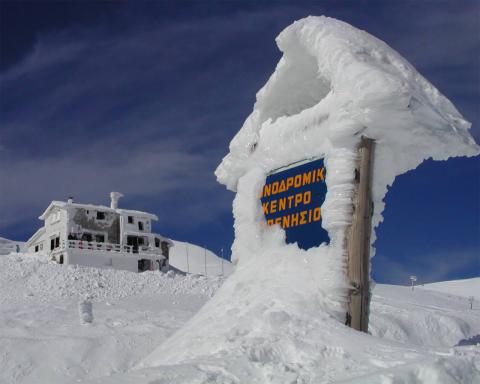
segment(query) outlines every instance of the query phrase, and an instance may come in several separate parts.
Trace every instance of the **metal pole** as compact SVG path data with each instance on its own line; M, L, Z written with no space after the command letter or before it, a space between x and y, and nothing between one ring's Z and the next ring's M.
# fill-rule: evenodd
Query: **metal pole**
M223 248L221 248L221 263L222 273L222 277L224 274L224 259Z
M417 277L415 276L410 276L411 284L412 292L414 289L414 284L416 280L417 282Z
M369 283L370 275L369 271L370 267L370 253L371 219L373 212L372 194L371 189L373 174L373 163L374 141L366 137L362 137L358 150L358 164L355 170L355 188L353 204L353 214L351 226L347 232L346 245L346 250L348 258L347 267L347 276L352 288L349 292L348 307L346 317L346 325L363 332L368 332L368 322L370 298L370 287Z
M207 259L206 248L204 248L204 252L205 264L205 276L207 276Z
M187 273L189 273L189 258L188 245L187 243L185 244L186 248L186 252L187 268Z

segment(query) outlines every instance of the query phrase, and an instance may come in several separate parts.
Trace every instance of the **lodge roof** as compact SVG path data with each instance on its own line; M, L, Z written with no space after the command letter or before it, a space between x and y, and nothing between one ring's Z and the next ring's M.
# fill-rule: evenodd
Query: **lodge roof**
M158 220L158 217L154 214L136 210L118 209L114 209L110 207L102 205L86 204L72 203L61 201L52 201L44 212L39 217L40 220L44 220L52 208L56 207L61 209L65 209L68 207L83 208L83 209L100 211L107 212L113 212L121 214L125 214L134 216L138 216L154 220Z

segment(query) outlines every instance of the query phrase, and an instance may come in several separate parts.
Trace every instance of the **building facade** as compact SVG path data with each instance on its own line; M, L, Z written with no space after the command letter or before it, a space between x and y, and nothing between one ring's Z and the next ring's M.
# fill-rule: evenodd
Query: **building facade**
M53 200L39 219L44 221L44 225L28 240L27 245L29 252L42 252L48 254L60 264L76 264L99 267L109 267L134 271L157 270L168 270L169 264L169 250L174 242L158 234L152 232L152 221L158 220L156 215L145 212L118 208L118 199L123 196L117 192L112 192L110 207L100 205L84 204L75 203L71 197L67 202Z

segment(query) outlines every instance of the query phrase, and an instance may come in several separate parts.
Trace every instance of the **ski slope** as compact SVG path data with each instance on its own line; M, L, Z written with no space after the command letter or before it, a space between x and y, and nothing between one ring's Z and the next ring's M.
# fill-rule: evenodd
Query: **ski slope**
M418 288L422 289L426 289L458 296L467 297L473 296L475 300L480 301L480 278L475 278L476 279L446 281L435 283L427 284Z
M480 301L476 302L471 311L468 297L470 292L480 292L480 278L436 283L417 287L412 291L410 287L406 287L387 285L376 285L374 299L371 305L370 331L372 335L412 345L425 345L437 347L456 346L460 341L480 334L479 316L480 312ZM444 288L441 292L431 289L432 285Z
M210 361L196 361L181 365L169 365L138 369L153 351L181 329L216 293L224 280L220 277L151 272L138 274L124 271L57 265L41 255L11 254L0 258L0 378L1 384L136 383L241 383L270 382L268 365L262 361L274 359L275 341L270 350L264 336L257 336L255 348L250 349L241 335L259 323L253 319L245 319L244 330L232 329L232 346L240 341L241 369L256 367L255 372L247 369L244 376L228 373L220 358L215 365ZM478 279L446 283L450 288L449 293L438 292L418 287L412 292L409 287L379 285L375 287L371 310L370 337L344 328L343 339L334 334L328 321L318 323L325 344L316 344L322 358L317 364L327 369L324 382L357 382L376 383L371 374L405 369L409 378L409 367L403 363L411 359L420 361L426 373L442 372L442 364L449 370L451 359L459 359L463 383L468 383L479 377L468 364L469 359L476 359L477 369L480 358L478 347L470 345L455 347L462 340L468 340L480 333L480 302L470 311L467 298L450 294L461 287L471 290L478 288ZM79 314L79 305L86 297L93 303L92 324L83 324ZM270 325L285 330L287 310L268 313ZM308 324L295 323L296 332L309 334L313 331ZM359 357L360 344L369 351L369 359L363 360ZM277 382L284 382L293 372L281 371ZM361 367L362 362L370 366L369 371ZM298 361L307 361L303 355ZM292 359L292 370L296 362Z

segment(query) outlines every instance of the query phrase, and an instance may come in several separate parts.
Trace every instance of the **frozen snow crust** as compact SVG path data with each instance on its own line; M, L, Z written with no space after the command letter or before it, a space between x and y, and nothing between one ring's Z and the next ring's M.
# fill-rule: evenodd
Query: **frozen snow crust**
M308 17L292 24L278 36L277 43L283 55L270 79L258 93L254 110L230 144L230 151L216 170L218 180L237 193L233 204L235 239L232 248L236 269L217 293L188 324L163 344L144 361L136 379L146 372L154 378L156 369L164 375L168 366L183 367L186 376L170 382L267 383L316 383L344 381L395 383L473 382L479 375L474 356L459 352L440 353L359 333L344 326L346 297L348 286L345 276L345 256L342 250L346 229L350 223L356 149L362 135L376 140L373 192L374 209L373 226L381 222L385 195L396 176L415 168L426 159L445 160L453 156L474 156L480 152L468 131L470 125L447 99L396 52L378 39L343 22L325 17ZM285 245L283 229L265 226L259 200L260 192L268 172L301 160L319 157L325 158L328 192L322 210L324 228L329 232L331 242L305 251L293 244Z

